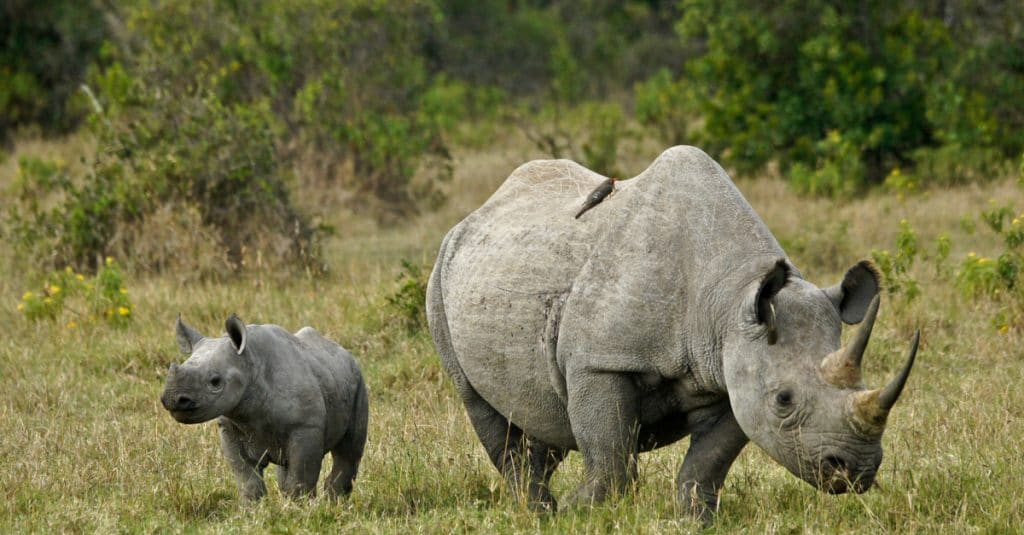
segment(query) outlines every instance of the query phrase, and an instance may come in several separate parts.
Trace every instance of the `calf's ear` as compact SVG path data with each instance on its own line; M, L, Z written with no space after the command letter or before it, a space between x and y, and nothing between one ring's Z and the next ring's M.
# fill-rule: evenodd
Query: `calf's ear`
M241 355L245 348L246 342L246 328L244 323L233 313L226 321L225 326L228 336L236 350L237 354Z
M183 322L179 313L176 323L176 339L180 352L184 354L191 354L195 346L203 337L202 335Z
M862 321L873 298L878 295L880 284L880 277L876 268L870 261L864 260L849 269L840 283L823 290L836 307L839 312L841 320L847 324L856 324Z

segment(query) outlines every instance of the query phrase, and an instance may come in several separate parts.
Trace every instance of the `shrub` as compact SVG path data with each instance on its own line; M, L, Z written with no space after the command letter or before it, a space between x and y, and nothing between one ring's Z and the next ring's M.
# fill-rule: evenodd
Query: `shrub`
M6 141L12 128L29 124L38 124L47 131L62 132L75 127L86 112L80 100L73 98L85 76L86 67L97 57L101 43L107 37L108 29L97 3L72 0L53 0L42 2L13 0L4 3L0 17L0 142Z
M120 327L128 325L132 319L132 306L119 267L113 258L107 257L101 264L95 275L91 277L76 272L70 266L46 274L37 291L29 290L24 293L16 308L30 321L48 320L55 321L60 320L69 329L88 324L101 322Z
M900 228L896 238L895 250L873 250L871 254L874 262L883 276L883 285L889 295L893 297L901 295L909 302L913 300L921 294L917 281L913 277L910 272L919 252L917 236L906 219L902 219L899 224Z
M696 115L693 105L694 96L692 85L682 78L673 80L671 73L666 69L662 69L647 80L636 84L634 90L634 105L636 117L641 124L654 129L661 141L670 145L686 144L689 124Z
M1023 9L1016 5L997 16L963 6L934 7L916 3L813 1L755 2L751 0L687 0L678 27L682 40L699 51L686 65L686 76L675 82L693 85L696 105L704 120L693 136L709 153L742 172L755 172L775 160L802 191L827 195L847 194L867 184L878 184L898 166L911 174L915 163L923 164L918 180L956 181L958 176L990 176L989 167L1021 153L1023 115L1007 108L1024 96L1024 72L1019 67ZM668 83L653 78L651 85Z
M831 130L825 138L815 144L815 152L818 156L815 168L800 162L795 163L789 170L789 183L799 192L819 196L825 196L834 198L847 196L863 186L864 174L860 148L848 138L844 138L838 130Z
M1003 334L1012 328L1018 328L1024 321L1024 212L1014 217L1015 209L1011 206L999 206L992 200L989 209L983 210L981 216L987 227L1002 240L1002 250L993 258L979 255L972 251L962 260L956 281L957 285L965 296L975 299L986 298L1001 302L1006 306L993 318L993 323Z
M132 240L145 239L145 233L132 231L166 205L196 207L203 225L215 231L218 244L232 265L239 268L248 254L260 253L268 262L316 267L317 231L290 205L285 172L275 155L275 122L266 104L225 106L211 93L176 98L157 89L150 89L137 79L128 84L134 87L132 99L124 98L114 108L121 114L110 117L97 115L93 122L101 143L85 177L69 178L60 166L30 161L23 162L15 190L23 201L12 207L9 223L17 243L28 258L52 266L67 264L83 270L98 268L96 260L115 251L134 250ZM165 263L159 258L136 258L137 264L158 267ZM44 197L57 199L51 207L44 207L33 199Z
M416 332L426 326L426 289L430 272L419 265L404 259L401 262L401 271L396 280L398 287L393 293L384 298L392 318L411 332Z

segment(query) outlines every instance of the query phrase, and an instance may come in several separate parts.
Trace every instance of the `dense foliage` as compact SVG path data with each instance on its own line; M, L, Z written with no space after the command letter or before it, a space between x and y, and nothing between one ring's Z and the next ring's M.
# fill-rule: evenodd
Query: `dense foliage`
M109 35L109 28L96 3L73 0L51 0L44 2L29 0L5 0L0 6L0 143L6 141L12 128L27 124L36 124L50 131L63 131L76 126L84 111L72 97L84 77L86 68L96 57L101 44Z
M1024 149L1024 116L1014 103L1024 97L1024 8L1020 3L973 0L962 2L848 2L828 0L778 2L686 0L678 27L681 38L700 49L687 64L680 84L657 78L640 89L642 118L655 124L688 101L691 115L703 119L693 135L696 142L741 171L758 171L771 162L778 162L797 188L811 193L843 194L882 180L895 169L922 164L925 180L958 181L974 170L1019 157Z
M0 26L0 139L28 124L56 132L76 125L87 112L99 146L82 170L55 162L25 162L8 222L22 244L49 267L95 268L97 258L133 251L134 267L162 270L189 254L140 241L141 229L199 227L192 249L207 243L203 265L189 266L204 273L272 260L314 266L320 226L289 199L296 171L307 185L345 191L355 207L385 223L440 205L453 170L452 145L481 143L496 132L519 131L548 156L574 158L604 174L620 175L619 152L625 140L655 138L662 144L695 143L740 173L753 174L775 165L800 192L839 196L882 182L902 196L924 183L958 183L999 175L1024 149L1024 3L993 0L962 0L945 2L689 0L469 2L462 0L301 0L292 2L216 0L30 3L6 2Z

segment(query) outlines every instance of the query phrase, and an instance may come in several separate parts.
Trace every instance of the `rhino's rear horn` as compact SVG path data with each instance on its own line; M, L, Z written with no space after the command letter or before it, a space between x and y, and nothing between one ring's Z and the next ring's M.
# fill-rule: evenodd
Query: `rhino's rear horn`
M823 360L821 366L822 375L827 382L842 388L856 388L862 385L861 363L875 323L880 303L879 297L876 295L871 301L863 321L850 344L826 356Z
M919 345L920 331L916 331L907 360L899 375L883 388L874 390L858 392L853 395L853 416L857 425L865 432L871 434L879 434L883 431L888 414L898 399L904 388L915 360L917 350Z
M920 332L918 329L915 333L907 360L899 375L890 382L881 392L878 399L879 408L883 410L888 410L892 408L901 394L908 378L915 360L917 350L919 345Z

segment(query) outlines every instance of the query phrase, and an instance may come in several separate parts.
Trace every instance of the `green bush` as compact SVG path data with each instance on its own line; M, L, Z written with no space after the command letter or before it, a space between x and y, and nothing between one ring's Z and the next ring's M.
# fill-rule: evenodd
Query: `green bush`
M98 3L73 0L51 0L44 2L28 0L8 0L0 10L0 143L8 140L11 129L28 124L38 124L48 131L63 132L75 127L86 112L81 100L74 97L85 77L85 70L97 57L101 43L108 36L108 28Z
M859 3L825 0L766 3L749 0L686 0L678 29L683 42L699 50L675 84L689 84L704 121L692 134L707 151L742 172L752 173L775 161L801 191L826 195L845 195L881 181L897 167L923 181L957 182L961 176L972 178L992 175L991 168L1020 154L1024 117L1007 107L1024 97L1024 72L1018 67L1024 8L1008 8L1005 23L998 28L972 25L978 20L996 26L985 13L961 5L938 9L924 4L871 1ZM670 87L671 80L655 78L640 88ZM651 100L638 91L638 101ZM963 19L971 24L949 23Z
M27 320L34 321L45 319L54 321L61 320L69 330L84 325L101 322L120 327L128 325L132 319L132 305L119 267L113 258L107 257L100 265L95 275L91 277L76 272L69 266L61 270L52 271L45 276L37 291L27 290L16 307Z
M411 261L403 259L401 263L401 271L396 280L398 287L393 293L385 297L385 302L391 318L411 332L419 331L427 325L426 318L426 292L430 271Z
M1011 205L1001 206L990 200L990 208L982 211L981 216L987 227L1001 239L1002 243L1001 251L993 257L987 257L972 251L962 260L956 279L957 285L965 297L976 299L986 298L999 302L1004 305L993 319L994 326L1004 333L1013 328L1019 328L1024 320L1024 213L1015 216L1016 211Z
M893 297L902 295L908 303L920 295L920 287L910 271L918 257L919 249L917 236L906 219L902 219L899 224L900 228L896 238L895 250L873 250L871 254L875 264L879 269L883 277L883 286L889 295Z
M636 117L642 125L653 128L661 142L671 145L677 145L687 143L688 126L697 114L693 107L694 96L692 86L684 79L674 79L668 69L662 69L649 79L636 84L634 90L634 105Z
M318 232L290 205L286 174L275 154L275 121L266 104L224 106L213 94L174 98L135 79L133 96L111 107L122 115L98 115L93 119L100 145L84 177L69 177L60 165L24 159L15 188L20 201L12 207L8 222L15 241L28 259L48 266L69 265L85 271L98 268L97 259L112 254L115 237L124 240L125 230L145 224L148 215L169 204L197 206L202 224L212 228L228 259L238 268L251 255L260 254L267 262L316 266ZM132 243L121 243L121 250L133 250ZM46 207L36 199L53 199ZM146 232L129 233L144 240Z
M863 186L864 174L860 147L836 130L831 130L822 141L815 142L816 166L812 167L802 162L796 162L789 168L789 183L799 192L817 196L838 197L847 196Z
M584 165L604 175L613 177L622 176L622 171L618 164L619 148L621 141L632 133L625 123L625 116L620 106L614 103L589 103L583 106L584 128L584 140L581 147Z

